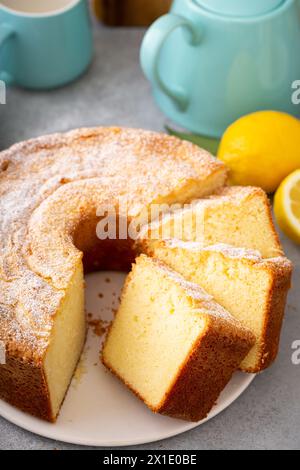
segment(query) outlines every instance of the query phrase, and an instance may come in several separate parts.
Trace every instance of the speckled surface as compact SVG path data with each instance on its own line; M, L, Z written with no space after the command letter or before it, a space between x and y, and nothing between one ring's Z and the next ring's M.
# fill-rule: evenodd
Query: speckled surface
M0 105L0 149L4 149L17 141L44 134L83 126L104 125L120 125L147 128L155 130L163 130L165 118L156 107L151 97L150 89L140 70L138 62L139 46L144 31L138 30L112 30L95 27L95 59L87 73L77 82L56 91L36 93L17 89L8 89L6 105ZM258 376L242 396L228 409L208 423L182 435L160 442L137 447L147 449L300 449L300 365L292 365L292 343L300 338L300 292L298 288L300 281L300 248L282 237L287 254L294 261L295 269L282 336L280 356L277 361L269 370ZM0 417L0 449L75 449L80 447L45 439L23 430Z

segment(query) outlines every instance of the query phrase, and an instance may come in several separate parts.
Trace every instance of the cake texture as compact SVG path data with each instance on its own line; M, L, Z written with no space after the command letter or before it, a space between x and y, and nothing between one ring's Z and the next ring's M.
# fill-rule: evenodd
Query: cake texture
M220 243L231 244L232 246L258 250L264 258L273 257L283 255L283 250L274 226L270 205L267 195L261 188L249 187L231 186L222 188L216 193L198 201L194 201L191 205L165 214L160 220L151 223L143 228L140 234L140 238L157 239L166 239L175 238L187 241L196 241L205 246Z
M222 307L215 302L212 297L197 285L186 281L179 275L157 260L141 255L136 261L123 289L120 306L106 339L102 353L102 360L105 366L123 381L152 411L173 417L191 421L197 421L205 418L235 371L254 343L254 335Z
M118 211L119 217L126 217L127 224L139 217L153 203L182 203L211 194L226 182L226 170L224 165L196 146L165 135L139 130L115 128L94 128L47 136L17 144L0 154L0 221L1 227L0 278L1 292L0 315L0 339L6 346L6 364L0 366L0 397L23 410L46 420L55 421L82 349L85 337L83 270L128 268L134 257L132 240L99 240L96 234L96 227L108 205Z
M277 355L281 329L287 294L291 284L292 264L288 259L282 256L264 259L258 251L234 247L224 244L220 244L204 247L199 242L186 242L173 239L169 240L144 240L141 244L141 251L162 261L181 274L188 280L196 283L206 290L221 305L255 334L256 343L240 366L241 370L254 373L259 372L271 365Z

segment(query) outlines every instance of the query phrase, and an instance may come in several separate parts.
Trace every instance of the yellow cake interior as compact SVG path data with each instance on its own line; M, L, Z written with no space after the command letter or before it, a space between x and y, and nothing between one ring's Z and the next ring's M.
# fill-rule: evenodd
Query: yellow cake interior
M200 314L201 302L195 299L165 271L161 269L151 260L145 258L137 260L124 288L121 305L113 324L103 351L104 363L110 368L153 409L157 409L174 381L179 370L196 340L205 330L205 322Z
M84 306L84 287L82 263L79 263L76 271L65 294L61 307L56 314L50 342L44 360L44 368L50 396L51 408L53 420L56 418L82 351L85 339L86 332L86 328Z

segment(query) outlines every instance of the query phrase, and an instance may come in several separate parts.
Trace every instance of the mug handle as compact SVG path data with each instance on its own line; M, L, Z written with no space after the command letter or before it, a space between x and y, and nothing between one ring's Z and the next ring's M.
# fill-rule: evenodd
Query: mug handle
M171 86L167 86L161 79L159 73L159 60L160 52L168 36L176 29L180 27L184 28L188 32L187 39L188 44L195 46L199 44L201 40L201 34L191 21L181 16L169 13L156 20L146 33L143 40L140 53L140 60L142 68L146 76L151 83L172 99L176 106L182 111L186 110L189 104L190 99L186 91L181 87L175 85Z
M15 30L8 24L2 23L4 24L0 24L0 50L2 49L1 48L8 39L15 34ZM9 73L5 71L1 71L0 74L0 80L4 81L7 85L12 84L13 82L13 78Z

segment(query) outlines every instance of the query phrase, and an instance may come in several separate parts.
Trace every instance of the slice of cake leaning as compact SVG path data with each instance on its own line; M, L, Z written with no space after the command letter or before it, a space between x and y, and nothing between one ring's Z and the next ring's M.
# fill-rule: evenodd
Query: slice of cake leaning
M291 284L292 264L287 258L280 256L275 258L263 259L258 251L237 248L223 244L204 247L199 242L186 242L173 239L171 240L143 241L142 250L149 255L162 261L189 280L196 283L206 290L220 304L255 334L257 342L240 366L244 372L258 372L269 366L277 356L281 329L287 294Z
M186 281L179 275L157 260L141 255L136 261L123 289L121 304L103 347L102 358L104 365L123 381L152 411L187 420L196 421L205 418L215 403L219 395L255 342L253 334L219 305L204 291L197 285Z
M274 226L270 205L267 195L262 189L254 187L240 187L236 186L222 188L214 195L198 200L179 209L169 212L162 216L160 220L154 221L141 229L140 239L166 239L175 238L187 241L197 241L204 246L220 243L226 243L236 247L243 247L260 251L264 258L283 255L283 250Z

